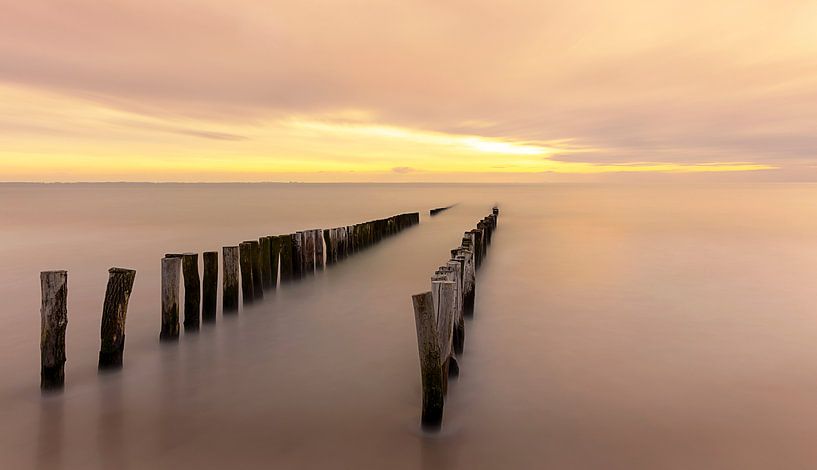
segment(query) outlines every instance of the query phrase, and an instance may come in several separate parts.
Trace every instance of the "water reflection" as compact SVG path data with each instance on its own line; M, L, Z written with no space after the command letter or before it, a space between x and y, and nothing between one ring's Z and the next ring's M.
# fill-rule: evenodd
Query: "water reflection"
M58 470L63 468L64 422L64 405L61 394L49 394L42 398L39 408L39 416L35 460L37 469L48 470Z

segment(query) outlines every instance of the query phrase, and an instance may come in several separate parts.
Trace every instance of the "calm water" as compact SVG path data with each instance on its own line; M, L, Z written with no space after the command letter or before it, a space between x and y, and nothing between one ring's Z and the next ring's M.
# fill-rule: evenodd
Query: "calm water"
M795 469L817 467L817 204L817 185L689 186L201 185L0 185L0 468L140 469L311 468ZM424 210L454 202L461 204L412 228L305 281L287 285L263 301L169 347L159 345L159 260L165 252L212 250L258 236L349 224L408 211ZM478 275L476 318L468 323L461 378L450 387L443 432L427 435L419 430L419 368L410 295L428 289L430 273L495 201L503 209L489 258ZM42 398L39 391L39 270L69 270L69 317L65 392ZM125 367L121 373L97 376L98 330L107 272L114 265L138 270L128 315Z

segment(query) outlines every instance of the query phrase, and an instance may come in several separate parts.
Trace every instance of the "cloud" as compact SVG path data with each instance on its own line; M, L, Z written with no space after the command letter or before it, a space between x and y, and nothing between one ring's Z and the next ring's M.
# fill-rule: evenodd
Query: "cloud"
M405 166L401 166L403 167L392 167L391 171L398 174L405 174L410 173L416 171L414 168Z
M250 0L173 0L162 2L72 0L68 2L0 0L0 86L72 99L95 112L72 112L73 119L24 116L42 112L32 103L0 117L0 134L85 138L81 151L117 151L116 142L131 143L126 131L104 124L108 113L148 124L142 130L164 144L148 150L181 159L190 135L217 144L242 144L247 156L239 165L252 167L257 159L272 156L287 161L314 157L310 165L376 160L377 148L360 157L327 149L309 150L321 144L298 140L303 129L269 129L294 117L313 122L347 122L366 128L410 130L412 136L474 136L474 154L505 155L513 161L483 164L531 170L513 159L541 151L540 161L612 166L646 162L672 165L751 164L784 169L816 158L817 142L817 4L807 0L729 0L718 2L663 0L572 1L520 0L499 4L485 0L373 2L266 2ZM350 135L314 131L328 139L348 139ZM394 162L384 160L381 165L386 173ZM361 145L373 136L359 133ZM195 159L196 146L186 151Z

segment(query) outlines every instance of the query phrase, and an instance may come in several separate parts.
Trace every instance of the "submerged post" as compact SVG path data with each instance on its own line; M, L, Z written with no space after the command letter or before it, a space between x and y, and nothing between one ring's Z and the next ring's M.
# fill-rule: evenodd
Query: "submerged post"
M218 253L214 251L203 252L204 273L203 278L202 315L202 321L206 323L211 323L216 321L217 311L218 272Z
M65 333L67 325L67 271L48 271L40 273L42 299L41 304L41 390L48 390L62 389L64 385L64 364L66 360L65 343Z
M179 314L179 285L181 266L181 257L164 257L161 262L161 293L162 311L160 341L168 341L178 339L180 331Z
M122 368L125 337L125 324L129 299L133 286L136 274L135 270L119 268L110 268L108 282L104 301L100 335L101 339L101 344L98 361L98 369L113 369Z
M223 293L222 297L223 303L223 312L234 312L238 310L239 306L239 246L228 246L222 248L223 266Z
M250 242L241 242L239 246L240 267L243 302L246 306L254 301L254 288L252 262L252 247Z
M182 268L185 290L184 317L183 323L185 331L195 331L199 329L200 322L201 282L199 274L198 257L198 253L184 253L182 259Z
M412 296L415 318L419 356L420 360L422 385L422 412L421 423L424 428L437 429L441 426L444 402L443 391L443 378L441 366L441 353L438 341L438 337L434 312L434 305L431 291Z

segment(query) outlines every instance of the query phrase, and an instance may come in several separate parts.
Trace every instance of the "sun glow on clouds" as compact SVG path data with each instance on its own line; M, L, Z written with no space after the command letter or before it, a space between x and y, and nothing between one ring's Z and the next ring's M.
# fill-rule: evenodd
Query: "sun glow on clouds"
M336 181L421 180L444 174L448 180L470 181L478 175L536 173L544 172L570 174L640 172L686 173L763 170L771 166L748 163L721 163L691 164L638 162L622 164L601 164L581 161L581 157L601 150L577 144L572 138L538 142L478 135L440 132L379 123L374 113L363 110L342 111L329 115L296 115L272 117L252 121L205 119L132 110L96 101L18 87L0 87L0 130L0 179L10 181L77 181L100 180L206 181L267 180ZM553 159L557 155L570 161Z

